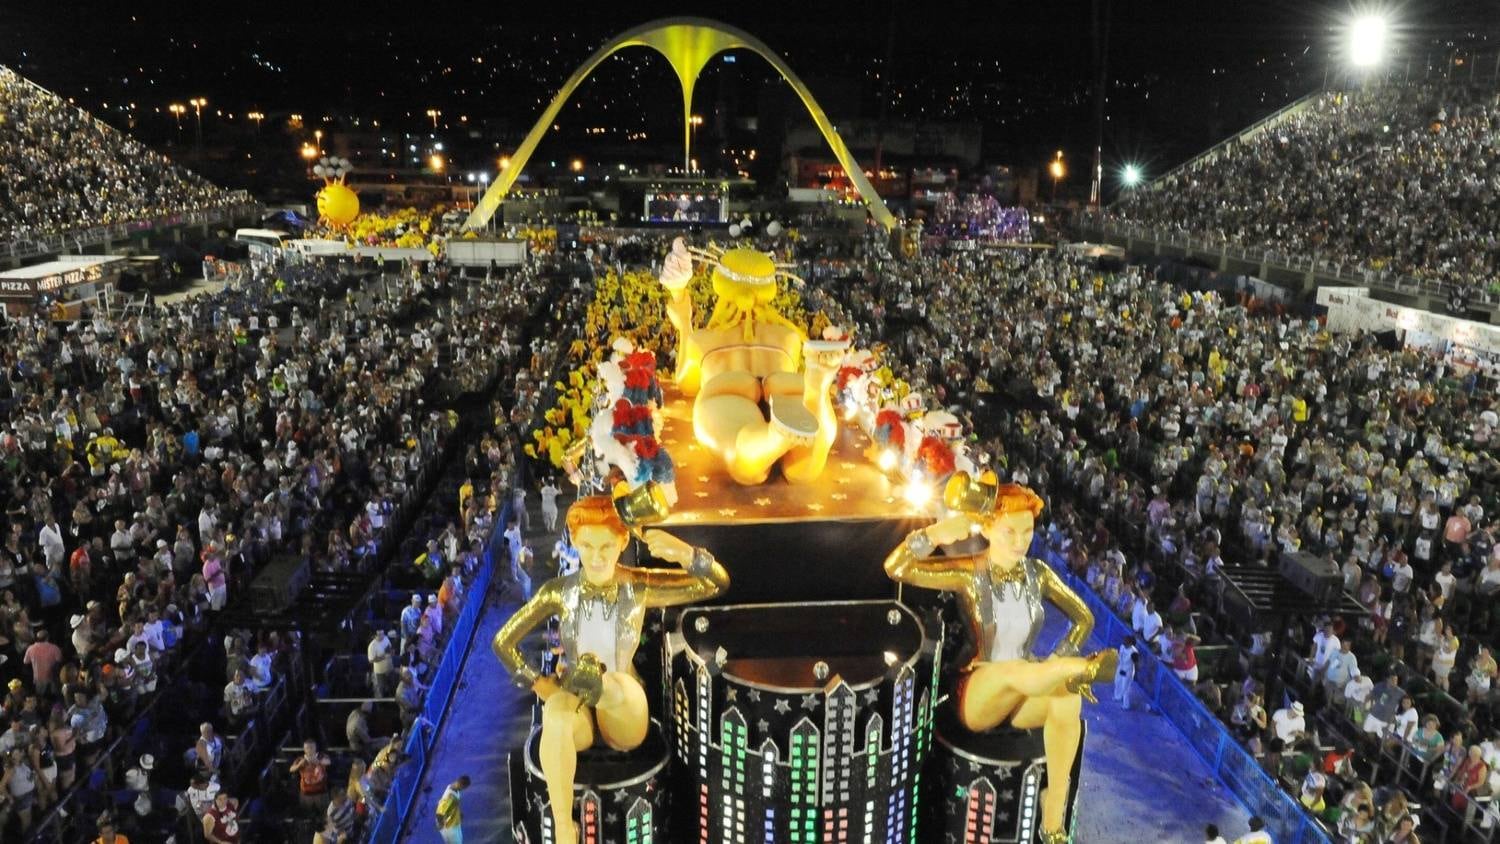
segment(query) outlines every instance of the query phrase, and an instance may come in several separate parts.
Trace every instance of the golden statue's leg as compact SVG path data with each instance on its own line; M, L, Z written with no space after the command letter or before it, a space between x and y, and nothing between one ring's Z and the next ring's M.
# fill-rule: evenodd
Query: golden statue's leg
M797 445L789 450L782 464L787 480L796 483L810 482L820 476L826 465L828 455L839 432L839 420L832 400L831 387L837 372L836 367L819 361L817 355L809 355L801 385L801 399L804 406L817 419L817 433L811 445Z
M1011 720L1012 725L1021 729L1042 728L1047 767L1047 785L1042 794L1042 828L1044 832L1060 832L1065 829L1067 797L1071 784L1071 769L1082 738L1081 718L1082 700L1080 694L1066 693L1027 699Z
M969 730L981 732L1007 719L1020 703L1010 693L1019 694L1022 699L1048 697L1063 691L1063 684L1088 668L1088 660L1081 657L1055 656L1038 662L1019 660L981 663L969 674L960 710L961 719Z
M628 751L640 746L646 736L649 724L649 714L647 697L639 681L627 674L620 672L608 672L603 677L604 687L600 700L595 709L595 718L600 736L608 746L617 751Z
M578 833L572 817L573 805L573 788L576 776L577 754L591 746L593 739L592 717L588 708L581 705L579 698L568 692L560 691L551 695L543 706L539 761L546 783L554 824L556 844L576 844Z
M700 443L716 453L724 460L727 471L737 483L751 485L763 482L769 473L770 468L785 452L789 442L766 419L758 403L762 393L761 380L747 372L726 372L715 376L706 383L694 404L693 417L695 434Z

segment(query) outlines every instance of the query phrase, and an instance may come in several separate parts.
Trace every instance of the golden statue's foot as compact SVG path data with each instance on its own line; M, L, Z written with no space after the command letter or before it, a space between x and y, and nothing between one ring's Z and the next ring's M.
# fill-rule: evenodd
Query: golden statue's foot
M1098 681L1099 676L1112 677L1118 666L1118 653L1113 650L1101 650L1087 658L1085 668L1065 683L1065 689L1069 692L1078 694L1091 703L1097 703L1097 699L1092 692L1091 684Z
M1068 789L1065 784L1059 793L1062 802L1058 805L1053 805L1054 786L1050 784L1039 794L1039 801L1042 807L1041 824L1042 828L1038 831L1039 839L1046 844L1069 844L1071 836L1067 830L1066 813L1066 798Z
M803 404L798 396L772 395L768 397L772 426L794 445L806 445L811 443L818 433L819 427L818 420Z
M554 830L553 841L557 844L577 844L579 836L576 824L569 818L565 823L560 819L554 818Z

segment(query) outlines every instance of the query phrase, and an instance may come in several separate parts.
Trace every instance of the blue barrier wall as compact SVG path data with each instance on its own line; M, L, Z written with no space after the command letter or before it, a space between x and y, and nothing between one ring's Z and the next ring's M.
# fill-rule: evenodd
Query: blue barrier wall
M1325 830L1305 812L1299 803L1275 783L1219 720L1174 673L1169 666L1148 652L1142 652L1135 681L1164 717L1179 731L1196 753L1250 813L1264 819L1267 830L1278 844L1331 844ZM1064 560L1038 537L1032 551L1049 564L1084 601L1097 621L1094 634L1105 647L1117 648L1132 631L1129 623L1119 617L1084 583L1069 573Z
M503 528L510 520L511 506L508 502L502 509L483 555L478 573L470 585L465 602L438 663L421 715L404 748L408 760L397 768L384 808L368 839L372 844L396 844L414 804L427 768L429 757L446 713L494 577L496 553L504 545ZM433 726L423 729L424 721Z

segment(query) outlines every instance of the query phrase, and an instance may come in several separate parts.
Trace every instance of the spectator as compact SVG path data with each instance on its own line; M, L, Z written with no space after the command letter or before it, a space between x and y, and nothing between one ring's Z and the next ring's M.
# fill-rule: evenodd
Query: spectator
M373 696L377 698L387 698L391 696L394 685L395 664L391 639L394 638L394 632L378 628L366 650L367 659L371 667L371 687Z
M309 739L303 742L303 755L294 760L289 768L291 772L298 775L300 800L303 807L324 812L327 803L329 790L328 771L331 764L330 758L319 752L315 741Z
M1272 717L1272 725L1277 738L1285 744L1290 745L1299 738L1305 731L1304 707L1301 701L1294 701L1289 707L1276 711Z
M230 797L224 791L219 791L214 794L212 803L204 812L202 816L203 833L207 844L238 844L240 837L238 818L238 801Z
M41 628L35 633L36 639L25 651L23 662L32 668L33 690L40 696L50 696L56 689L55 681L57 669L63 658L61 650L54 644L49 641L50 636L46 628Z

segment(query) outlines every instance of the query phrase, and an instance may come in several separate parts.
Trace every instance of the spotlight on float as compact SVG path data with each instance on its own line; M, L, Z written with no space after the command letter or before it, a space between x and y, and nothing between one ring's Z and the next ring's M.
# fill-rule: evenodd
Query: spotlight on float
M916 508L923 508L932 500L933 490L929 485L919 480L912 480L906 486L903 492L903 496L906 502Z
M882 472L890 472L896 467L897 459L895 452L890 449L883 449L878 456L878 466Z
M1139 185L1142 180L1142 173L1140 167L1134 164L1127 164L1122 168L1121 175L1121 182L1125 188L1130 189Z
M1376 13L1368 13L1356 17L1349 25L1347 35L1347 53L1349 64L1356 68L1370 68L1379 65L1385 58L1390 33L1390 21L1388 15Z

